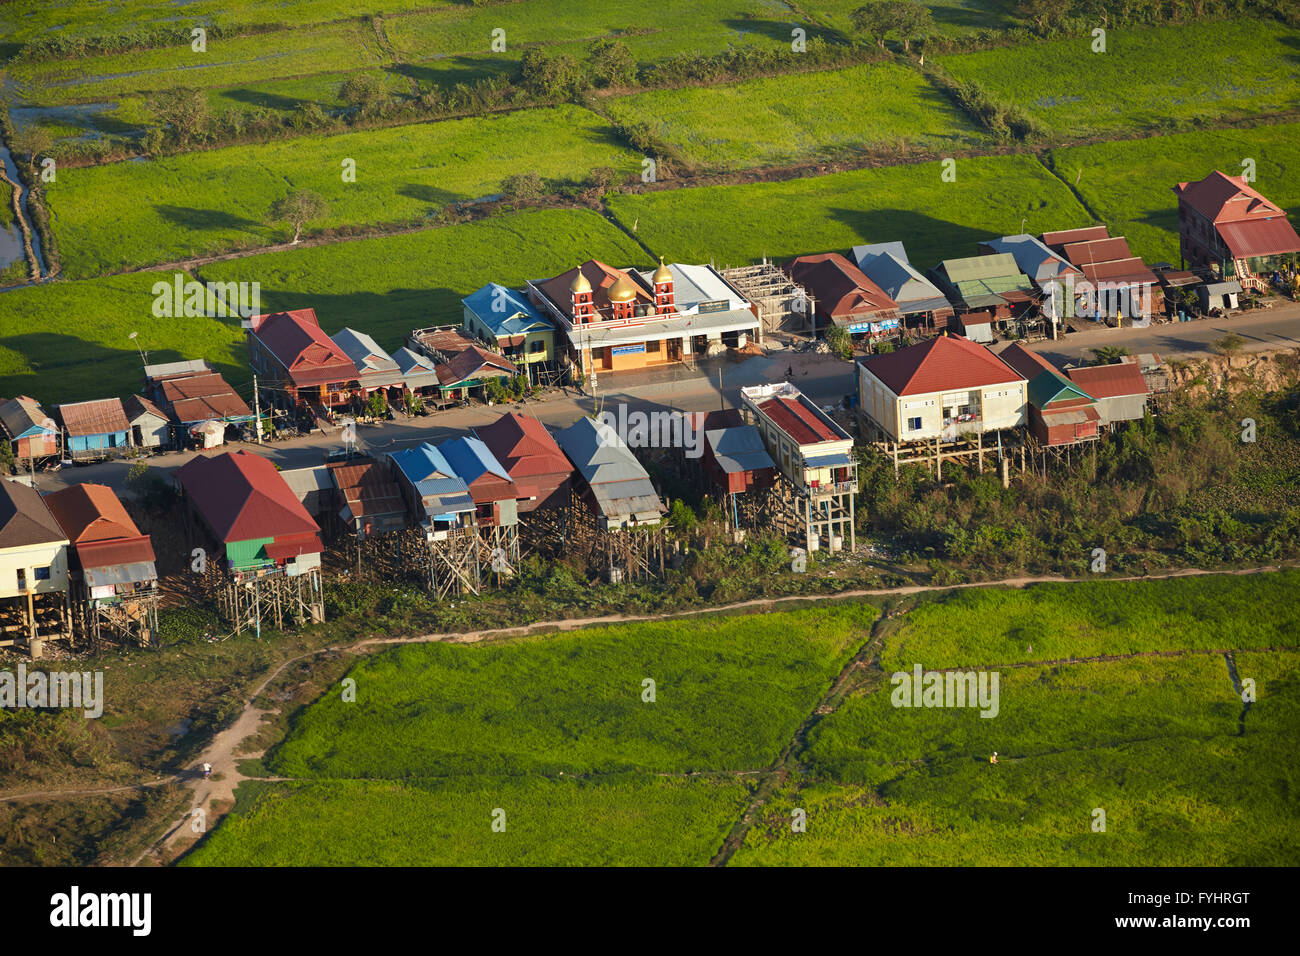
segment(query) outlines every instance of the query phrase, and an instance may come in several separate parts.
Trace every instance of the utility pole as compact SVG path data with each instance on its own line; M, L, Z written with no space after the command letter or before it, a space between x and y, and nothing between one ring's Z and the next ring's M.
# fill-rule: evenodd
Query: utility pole
M259 393L256 372L253 376L254 396L255 426L256 441L260 446L262 443L262 422L260 414L260 410Z

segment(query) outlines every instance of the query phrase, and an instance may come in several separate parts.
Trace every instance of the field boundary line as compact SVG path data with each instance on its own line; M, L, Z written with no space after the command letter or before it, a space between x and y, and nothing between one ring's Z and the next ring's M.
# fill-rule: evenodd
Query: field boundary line
M887 630L892 630L889 624L905 612L900 605L883 608L872 624L866 639L859 647L796 729L771 766L764 771L741 815L732 826L719 849L709 863L711 867L725 867L742 844L757 814L789 776L791 760L806 748L808 732L827 715L833 713L848 696L847 686L860 670L864 670L870 665L873 655L881 648Z

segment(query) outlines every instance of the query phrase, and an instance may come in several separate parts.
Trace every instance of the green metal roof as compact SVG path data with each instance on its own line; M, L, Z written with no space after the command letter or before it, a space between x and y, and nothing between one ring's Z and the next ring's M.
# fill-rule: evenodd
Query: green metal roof
M1084 399L1090 402L1096 401L1091 396L1056 372L1045 370L1031 380L1028 386L1028 397L1031 404L1040 409L1045 408L1054 402Z

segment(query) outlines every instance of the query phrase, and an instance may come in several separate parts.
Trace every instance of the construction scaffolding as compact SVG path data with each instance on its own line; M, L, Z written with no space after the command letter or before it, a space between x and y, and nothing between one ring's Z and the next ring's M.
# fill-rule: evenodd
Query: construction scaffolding
M42 657L44 641L52 639L69 639L73 637L71 606L67 592L53 592L38 594L28 591L25 596L0 601L0 647L24 646L33 659Z
M571 492L569 553L581 556L588 568L604 574L611 583L663 576L665 565L666 524L662 521L652 525L607 529L598 516L591 511L576 488Z
M133 643L141 647L151 647L158 630L158 605L159 597L155 580L148 585L127 596L108 599L96 599L80 595L74 601L72 607L74 628L95 648L111 640L126 643Z
M761 344L763 333L786 332L803 332L810 325L812 310L812 300L805 290L765 257L760 264L719 270L720 274L750 302L758 307L760 320L758 340Z
M325 615L321 570L313 568L291 575L280 566L256 571L227 573L213 572L209 576L219 612L237 634L252 628L259 637L264 626L280 630L309 623L324 623Z

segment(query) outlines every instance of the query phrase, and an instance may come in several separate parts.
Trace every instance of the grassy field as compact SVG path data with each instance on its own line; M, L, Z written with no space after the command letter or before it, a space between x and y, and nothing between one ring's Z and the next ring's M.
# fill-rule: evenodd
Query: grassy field
M594 166L608 165L627 176L640 170L640 158L616 142L605 120L579 107L565 106L462 120L420 124L325 137L313 136L246 147L233 147L141 162L132 161L65 171L49 194L56 214L65 273L73 278L283 241L291 235L288 226L267 221L272 202L294 189L309 189L322 195L330 206L327 217L311 224L313 228L421 222L451 203L496 194L503 179L513 173L534 170L546 177L583 176ZM343 182L341 162L347 157L355 161L356 182Z
M8 0L0 9L0 33L12 42L23 42L42 37L54 28L69 35L93 37L152 28L165 28L178 23L176 0L116 0L112 4L88 3L84 0ZM435 7L450 0L294 0L291 11L279 0L186 0L182 7L186 15L182 23L200 25L217 23L228 29L244 26L291 23L296 26Z
M772 761L850 655L865 640L875 613L871 606L859 605L781 615L780 631L767 615L632 625L485 645L413 645L365 661L349 673L359 690L355 704L329 694L300 717L288 739L266 762L280 776L383 779L508 774L565 775L633 771L679 772L759 769ZM655 681L656 702L642 701L645 678Z
M748 777L725 772L751 770L770 764L852 654L867 638L877 612L867 604L775 614L635 624L477 645L424 644L393 649L354 666L357 702L344 704L333 689L295 719L289 738L264 761L273 773L329 780L242 791L236 811L186 862L205 865L436 864L542 865L571 864L697 865L707 862L744 806ZM506 811L504 834L491 830L496 808ZM646 676L655 680L655 700L643 700ZM306 837L305 818L320 822Z
M204 281L260 281L263 305L268 309L313 306L330 334L348 325L373 333L384 347L397 348L411 328L461 320L460 298L492 279L509 283L556 274L591 255L609 262L646 262L649 257L620 231L593 213L580 211L540 211L392 237L356 241L243 258L206 267L199 274ZM152 316L152 285L173 273L148 272L100 279L54 282L0 294L0 395L28 394L48 403L130 394L140 387L140 360L128 333L137 331L139 344L154 362L206 357L240 385L248 379L243 333L236 322L204 318L159 319Z
M1039 584L1025 593L982 589L961 591L914 611L890 641L880 663L887 672L910 669L918 660L927 667L940 668L1172 650L1288 646L1300 632L1300 608L1293 599L1300 585L1300 570L1269 575L1213 576L1187 581L1174 579L1134 582L1083 582L1064 585ZM1236 626L1258 608L1269 608L1269 614L1240 632Z
M1295 647L1295 574L1031 588L1026 591L966 592L912 610L886 639L882 664L848 700L811 730L801 772L766 806L732 865L1296 865L1300 842L1291 824L1296 812L1295 718L1300 709L1299 653L1264 649L1234 654L1238 674L1256 679L1258 700L1246 709L1222 653L1198 653L1064 664L1033 663L1063 653L1119 653L1199 647ZM889 674L919 661L927 668L948 666L959 659L966 668L996 670L1000 677L998 714L990 719L969 708L894 708ZM792 808L807 811L807 833L790 832ZM1106 832L1093 832L1094 809L1105 811Z
M241 806L195 852L183 859L183 865L216 866L429 866L618 866L685 866L706 864L744 805L746 786L736 778L670 779L640 773L592 780L529 778L473 778L436 785L389 782L336 781L260 789L247 798L240 790ZM493 831L493 812L504 810L505 831Z
M761 809L732 865L1294 865L1300 856L1293 822L1300 774L1291 758L1300 703L1294 610L1278 608L1293 595L1300 571L1283 574L1076 585L936 596L885 627L883 666L857 672L856 690L813 725L785 783ZM240 789L236 809L185 862L194 865L567 864L700 865L716 852L758 778L734 772L767 766L866 635L876 612L867 606L842 604L816 610L626 626L481 645L415 645L388 651L351 668L358 700L342 703L336 685L294 719L288 737L264 762L266 773L298 777L294 783L254 783ZM1000 671L998 714L984 719L976 709L893 707L888 675L899 655L944 667L953 642L963 643L971 665ZM1021 666L1009 666L992 632L1002 618L1018 634L1029 619L1086 647L1092 639L1110 653L1138 653L1118 660L1049 663L1057 648L1048 634ZM1140 654L1198 647L1213 630L1232 648L1237 673L1256 682L1257 701L1244 707L1223 653ZM659 674L656 703L640 702L641 678ZM807 833L791 832L793 809L807 811ZM492 832L493 812L505 811L506 831ZM1106 811L1105 832L1091 829L1097 808Z
M370 24L355 19L322 27L225 38L209 37L206 52L194 52L189 45L150 50L96 55L79 58L10 63L6 72L16 84L19 100L47 105L104 101L127 95L152 93L177 87L216 88L294 76L372 68L385 63L385 55Z
M1017 104L1055 136L1103 135L1127 129L1162 129L1295 110L1300 97L1300 72L1296 67L1300 32L1273 21L1232 21L1150 28L1114 28L1106 34L1106 53L1091 53L1092 37L1046 41L951 56L935 58L956 80L977 82L1001 101Z
M903 240L913 264L924 271L942 258L975 255L979 240L1022 230L1032 233L1090 224L1091 219L1066 186L1032 157L1008 156L956 160L956 182L943 182L940 162L855 171L784 182L693 188L612 197L610 205L618 219L652 249L673 260L738 265L767 256L777 259L825 251L848 251L854 244Z
M605 112L621 124L647 123L663 141L678 147L688 165L724 170L839 158L872 149L968 150L989 141L974 125L919 73L898 63L889 63L707 87L691 87L613 98L604 103Z
M945 0L923 4L930 9L938 35L947 37L962 36L985 30L1001 30L1021 25L1010 13L1011 4L1002 0ZM852 36L851 14L854 10L864 5L867 0L800 0L799 7L820 23L827 24L846 36Z
M1300 124L1292 123L1257 127L1173 134L1146 139L1053 150L1049 162L1062 178L1075 183L1087 204L1111 227L1111 235L1126 235L1136 253L1152 261L1179 262L1177 202L1170 189L1179 182L1197 180L1217 169L1229 175L1242 175L1244 159L1255 160L1255 188L1290 212L1293 221L1300 216Z

